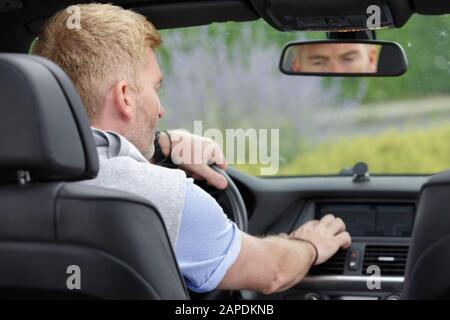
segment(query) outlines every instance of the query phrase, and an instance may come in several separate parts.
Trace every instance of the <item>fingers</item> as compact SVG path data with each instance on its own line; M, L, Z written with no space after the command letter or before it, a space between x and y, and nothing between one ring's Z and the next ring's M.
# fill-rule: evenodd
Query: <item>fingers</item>
M207 165L203 165L204 177L208 184L209 184L217 188L222 190L227 188L228 184L226 178L221 174L217 172L208 166Z
M338 218L331 214L326 214L320 221L320 223L326 228L334 235L335 235L341 232L345 231L346 227L344 221L340 218Z
M172 138L174 145L172 152L172 160L177 164L192 177L199 180L206 180L208 184L220 189L225 189L228 185L226 178L209 167L209 164L215 164L220 168L224 170L227 168L226 160L219 144L212 139L194 135L188 132L180 130L171 131Z
M335 239L340 247L345 249L349 247L351 244L351 237L349 233L347 232L342 232L337 235L336 235Z
M227 168L226 160L224 155L220 147L217 143L213 142L215 145L214 153L211 157L212 159L210 160L220 168L224 170Z
M321 222L318 220L309 220L311 221L307 222L311 224L311 226L315 226Z
M227 164L225 162L219 163L215 162L216 165L223 170L226 170L227 168Z
M333 222L332 222L328 225L328 229L332 232L333 235L336 235L344 231L345 231L346 227L345 224L341 218L335 218Z
M208 184L222 190L226 188L228 185L227 181L224 176L212 169L208 165L204 164L205 165L185 165L181 166L187 171L190 172L192 177L196 179L202 180L206 180Z
M325 215L325 216L321 218L320 223L321 223L325 226L327 227L333 223L335 219L335 216L331 214L329 214Z

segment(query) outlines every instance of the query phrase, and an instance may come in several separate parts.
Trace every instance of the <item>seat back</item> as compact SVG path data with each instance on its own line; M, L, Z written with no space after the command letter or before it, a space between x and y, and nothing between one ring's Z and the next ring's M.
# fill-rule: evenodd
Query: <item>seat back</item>
M16 54L0 54L0 161L0 298L83 298L106 299L186 299L188 295L171 246L163 220L154 206L147 200L134 195L110 189L84 185L81 181L96 177L98 170L98 158L90 127L81 102L71 82L61 69L49 61L39 57Z
M450 267L450 170L433 176L423 185L420 196L418 209L417 210L411 244L409 251L402 298L407 299L450 299L450 277L449 273Z

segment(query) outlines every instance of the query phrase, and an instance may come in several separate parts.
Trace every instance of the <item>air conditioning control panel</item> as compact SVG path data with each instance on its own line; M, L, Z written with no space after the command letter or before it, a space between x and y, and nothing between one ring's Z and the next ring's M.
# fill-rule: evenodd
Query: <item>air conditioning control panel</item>
M408 243L398 244L387 244L359 242L354 242L348 250L339 250L333 257L323 264L313 267L305 278L295 287L278 297L282 299L317 300L400 300L409 247Z
M403 244L388 245L382 244L369 244L362 242L354 242L350 248L346 250L340 250L331 258L326 262L311 269L309 275L312 276L344 276L403 277L405 271L409 247L407 243Z

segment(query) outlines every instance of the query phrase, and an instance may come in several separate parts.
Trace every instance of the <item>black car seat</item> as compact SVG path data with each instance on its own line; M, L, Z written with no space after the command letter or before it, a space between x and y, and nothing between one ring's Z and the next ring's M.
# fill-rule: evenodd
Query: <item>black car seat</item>
M187 299L188 294L174 256L164 224L158 212L151 203L137 196L105 188L86 186L77 181L95 178L99 165L96 150L90 128L80 100L70 80L60 68L51 62L40 57L18 54L0 54L0 298L83 298L106 299Z
M433 176L423 185L420 196L411 243L409 251L402 297L404 299L450 299L450 184L450 170Z

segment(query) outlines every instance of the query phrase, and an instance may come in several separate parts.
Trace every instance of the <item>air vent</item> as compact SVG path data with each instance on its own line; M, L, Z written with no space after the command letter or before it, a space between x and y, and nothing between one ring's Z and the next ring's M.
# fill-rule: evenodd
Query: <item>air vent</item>
M367 245L365 251L363 265L363 274L367 274L366 269L371 265L375 265L379 267L381 271L381 276L402 276L404 275L408 252L409 247L405 246L383 246ZM369 274L373 274L373 271L369 273Z
M344 270L345 261L347 254L347 250L339 250L334 256L324 263L314 267L310 269L309 275L342 275Z

